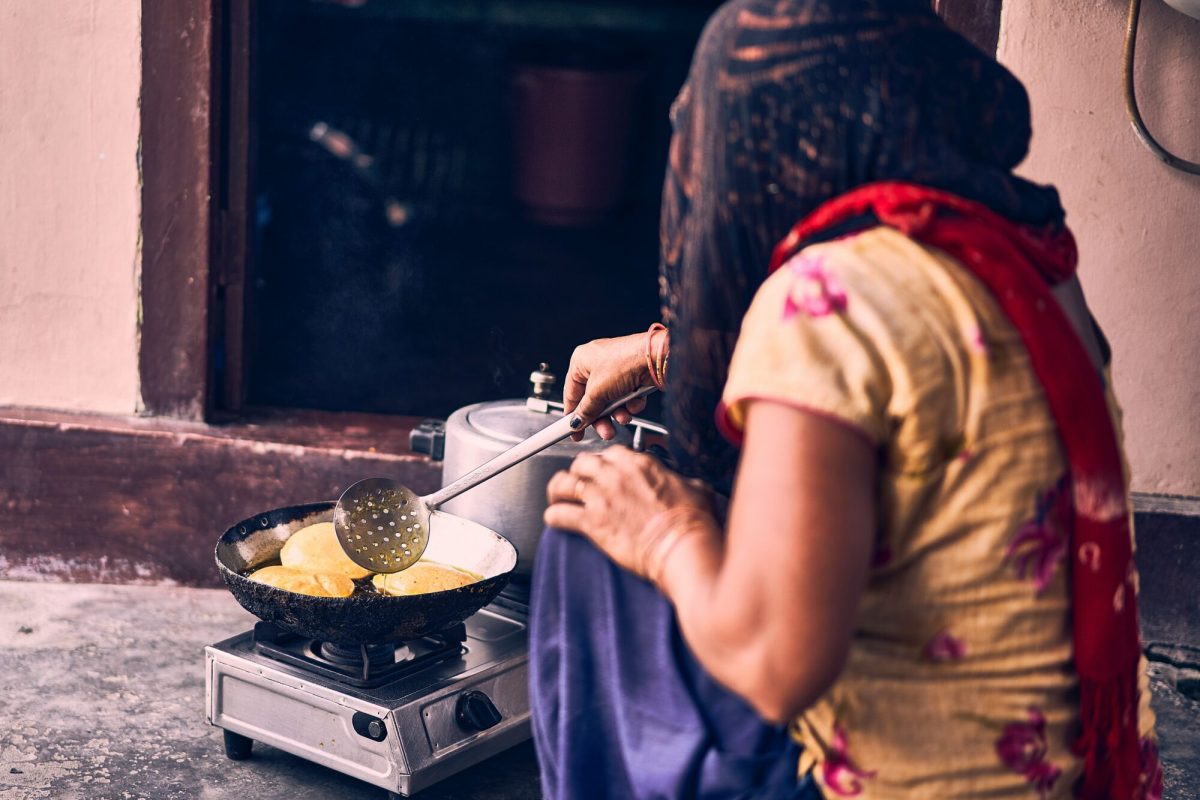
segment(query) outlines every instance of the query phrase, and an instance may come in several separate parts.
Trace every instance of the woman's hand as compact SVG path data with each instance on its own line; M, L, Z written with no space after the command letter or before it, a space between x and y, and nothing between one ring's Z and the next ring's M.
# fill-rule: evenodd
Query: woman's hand
M581 532L617 564L651 580L674 605L682 634L701 664L719 681L748 701L765 719L786 724L829 689L847 658L868 573L876 526L876 446L854 429L806 411L764 400L748 404L743 449L733 501L723 532L712 518L708 493L645 456L616 446L577 458L570 471L560 472L550 481L545 522L554 527Z
M609 418L596 418L612 402L643 387L653 385L645 359L646 334L634 334L622 337L594 340L576 348L572 356L564 384L564 407L567 414L574 414L582 420L578 432L572 435L576 442L582 439L584 424L592 422L598 434L605 440L613 440L617 431ZM645 409L646 399L640 398L630 402L612 415L619 424L627 424L633 416Z
M713 507L711 492L703 484L685 479L669 470L653 457L615 445L598 454L585 454L576 458L570 470L554 474L548 485L549 506L544 515L545 524L556 528L580 532L621 567L654 581L664 547L670 547L670 537L679 533L680 528L654 524L666 514L685 518L691 526L687 532L718 536L718 527L712 515Z

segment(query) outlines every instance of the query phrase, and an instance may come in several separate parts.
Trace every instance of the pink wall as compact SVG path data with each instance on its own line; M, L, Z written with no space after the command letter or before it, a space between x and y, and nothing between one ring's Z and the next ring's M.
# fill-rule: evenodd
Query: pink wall
M131 413L137 408L137 285L139 265L138 99L140 88L139 0L55 0L47 2L4 2L0 8L0 378L0 403Z
M1166 167L1138 142L1126 118L1123 101L1121 60L1127 4L1121 0L1005 0L998 57L1026 83L1033 104L1034 136L1031 155L1021 170L1034 179L1057 184L1080 245L1082 279L1093 310L1114 345L1115 385L1125 411L1126 438L1136 491L1200 497L1200 179ZM1200 23L1171 10L1159 0L1144 0L1137 72L1142 113L1156 137L1185 158L1200 161Z

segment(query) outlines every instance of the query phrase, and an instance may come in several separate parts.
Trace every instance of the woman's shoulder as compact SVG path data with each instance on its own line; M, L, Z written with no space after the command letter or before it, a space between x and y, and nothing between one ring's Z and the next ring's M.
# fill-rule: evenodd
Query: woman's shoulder
M985 286L961 264L947 254L925 245L890 227L878 226L847 237L807 247L791 258L762 285L760 294L766 296L814 288L811 284L834 285L845 298L837 304L852 315L870 312L885 315L893 325L908 328L963 328L968 337L961 344L970 351L976 327L1005 328L1008 321ZM957 339L953 336L944 343L953 345Z
M880 440L899 423L915 442L940 441L947 427L959 425L968 400L961 387L987 389L985 341L1007 341L1006 321L984 289L961 265L895 230L879 226L855 235L805 248L774 272L760 287L744 319L731 370L729 400L750 396L778 396L829 413L851 408L851 421Z
M776 400L836 417L866 432L876 442L886 437L890 419L904 416L916 408L940 408L940 403L919 402L917 395L943 391L946 359L939 351L943 337L929 335L930 319L941 315L921 306L934 306L916 261L932 257L901 234L882 228L804 249L775 272L760 287L744 319L731 366L725 398L734 428L740 421L742 403L751 398Z
M950 260L893 229L881 226L847 237L807 247L788 260L766 280L757 293L751 313L757 316L769 315L772 309L783 309L779 319L790 321L797 317L800 324L839 314L849 324L863 325L873 337L916 343L927 339L929 326L953 326L956 317L977 315L975 297L964 296L962 270Z

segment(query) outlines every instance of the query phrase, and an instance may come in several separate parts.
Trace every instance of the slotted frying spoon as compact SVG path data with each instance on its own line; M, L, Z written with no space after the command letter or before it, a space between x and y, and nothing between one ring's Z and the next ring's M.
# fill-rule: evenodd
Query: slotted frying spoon
M392 479L370 478L355 483L343 493L334 510L333 522L339 542L349 558L363 568L382 574L399 572L411 566L421 558L429 541L431 513L444 503L577 432L570 428L570 416L565 416L434 493L422 497ZM611 404L600 416L608 416L629 402L655 391L654 387L644 387Z

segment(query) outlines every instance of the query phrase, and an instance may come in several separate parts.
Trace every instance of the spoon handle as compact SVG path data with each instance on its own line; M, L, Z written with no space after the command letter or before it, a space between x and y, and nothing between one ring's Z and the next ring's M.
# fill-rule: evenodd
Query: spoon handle
M574 431L570 426L571 414L565 416L499 455L472 470L443 488L422 498L428 509L434 510L453 498L570 436ZM645 396L656 390L654 386L639 389L611 404L600 416L608 416L632 400Z

